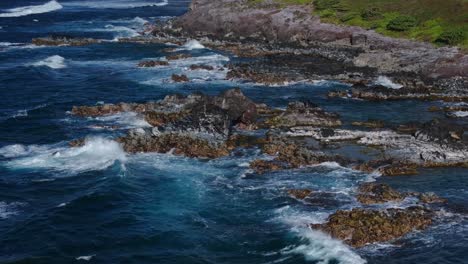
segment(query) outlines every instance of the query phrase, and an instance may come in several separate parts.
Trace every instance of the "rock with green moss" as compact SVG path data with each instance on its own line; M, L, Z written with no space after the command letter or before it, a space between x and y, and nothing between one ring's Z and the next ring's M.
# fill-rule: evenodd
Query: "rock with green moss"
M327 223L321 224L311 224L309 227L323 231L353 247L361 247L371 243L385 242L397 239L415 230L422 230L428 227L432 222L433 212L427 209L420 207L411 207L404 209L394 209L380 210L366 209L340 210L329 216Z

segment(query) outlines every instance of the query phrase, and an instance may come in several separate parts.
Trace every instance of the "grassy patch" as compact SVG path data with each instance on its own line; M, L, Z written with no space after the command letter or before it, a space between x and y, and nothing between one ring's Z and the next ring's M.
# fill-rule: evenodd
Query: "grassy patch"
M368 29L373 29L380 33L388 36L412 39L422 41L431 42L437 45L457 45L468 49L468 0L274 0L279 6L292 5L313 4L315 8L315 13L319 15L325 22L358 26ZM248 1L260 3L265 0L250 0Z

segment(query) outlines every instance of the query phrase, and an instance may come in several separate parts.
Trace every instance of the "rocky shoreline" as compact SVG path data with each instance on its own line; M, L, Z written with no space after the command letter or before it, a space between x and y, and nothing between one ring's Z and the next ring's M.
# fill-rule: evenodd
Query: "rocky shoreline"
M352 127L345 126L338 114L329 112L310 101L292 101L284 110L257 103L244 95L240 89L230 89L216 96L195 93L187 96L169 95L160 101L143 103L126 103L73 107L71 114L80 117L95 117L135 111L152 127L133 129L116 139L127 153L158 152L197 158L212 159L234 155L237 148L255 148L260 150L264 157L250 162L250 177L262 177L275 171L300 169L325 163L336 163L343 167L361 172L386 176L417 175L422 168L453 167L468 167L468 140L467 125L452 118L468 112L465 105L451 105L444 108L432 108L427 111L444 111L448 117L423 123L418 122L388 125L378 120L358 121L352 123ZM180 17L148 26L145 35L119 40L123 42L183 44L195 38L208 48L229 52L237 57L252 59L235 61L229 64L226 79L241 80L270 85L323 79L340 81L349 84L349 89L328 91L328 97L374 101L397 100L417 100L468 103L468 55L456 48L436 48L429 44L385 37L374 32L352 27L345 27L321 23L310 6L278 7L274 5L252 6L246 1L222 0L215 1L194 0L188 13ZM415 230L422 230L431 225L438 210L443 210L446 200L432 194L418 193L401 193L385 185L367 183L360 186L354 198L363 206L349 210L340 210L330 215L325 223L307 225L331 235L354 247L361 247L371 243L393 241ZM32 40L36 45L85 45L99 43L99 40L52 37ZM173 61L188 59L191 55L171 49L165 59L141 61L136 67L166 67ZM416 205L404 208L377 209L368 206L401 201L410 197L418 201ZM306 201L317 194L311 189L291 189L286 192L294 199ZM341 150L347 143L369 152L364 159L358 159ZM212 71L219 70L209 65L193 64L188 69ZM185 74L172 74L172 82L191 82ZM70 142L70 146L77 147L86 143L86 138Z
M285 110L272 108L266 105L256 103L244 95L240 89L230 89L216 96L212 96L196 93L187 96L169 95L160 101L143 103L127 103L73 107L71 114L81 117L94 117L131 111L141 114L152 127L132 129L127 134L115 139L127 153L156 152L174 154L188 157L214 159L235 154L236 148L257 148L270 158L250 161L251 177L261 177L274 171L298 169L330 162L337 163L341 166L367 173L376 173L387 176L406 175L417 174L419 168L436 167L468 167L468 139L465 132L467 128L452 122L436 120L422 124L412 124L411 129L400 131L374 125L371 131L343 129L341 120L337 114L328 112L311 102L290 102ZM360 247L371 243L393 241L415 230L421 230L430 226L437 211L444 206L446 200L432 194L418 193L401 193L386 185L371 183L365 183L359 187L356 200L364 206L350 210L340 210L330 216L325 224L310 224L311 228L322 230L354 247ZM377 149L379 154L369 154L367 160L359 160L343 152L338 154L341 142L345 142ZM378 209L365 207L369 205L401 201L411 196L419 201L416 205L401 209ZM292 197L305 201L316 194L311 190L290 189L287 193ZM86 139L71 142L70 145L75 147L85 145ZM254 135L248 132L257 131ZM334 143L332 148L327 146Z

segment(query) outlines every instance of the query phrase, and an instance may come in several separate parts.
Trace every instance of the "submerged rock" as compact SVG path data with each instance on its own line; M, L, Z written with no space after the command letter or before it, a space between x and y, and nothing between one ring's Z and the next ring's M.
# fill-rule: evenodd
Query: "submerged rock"
M162 66L166 66L170 64L166 61L149 60L147 61L143 61L139 62L137 66L140 67L146 68L151 67Z
M166 56L166 59L169 61L174 60L178 60L190 58L193 56L189 54L180 53L178 54L170 55Z
M291 189L287 191L288 194L293 197L297 199L302 200L306 198L311 194L312 194L312 190L306 189Z
M250 163L250 168L254 170L257 174L263 174L266 172L280 170L284 168L284 166L278 162L273 160L255 160Z
M182 75L172 74L171 78L174 82L179 83L184 82L188 82L190 81L188 77L186 75Z
M411 207L404 209L388 209L384 210L362 209L353 209L349 211L341 210L329 216L327 223L321 224L311 224L310 228L318 229L329 234L333 237L342 240L347 244L354 247L361 247L371 243L390 241L401 237L415 230L421 230L427 228L432 222L433 213L429 210L421 207Z
M369 120L367 121L358 121L352 122L353 127L354 126L358 126L372 128L383 128L385 125L383 121L379 120Z

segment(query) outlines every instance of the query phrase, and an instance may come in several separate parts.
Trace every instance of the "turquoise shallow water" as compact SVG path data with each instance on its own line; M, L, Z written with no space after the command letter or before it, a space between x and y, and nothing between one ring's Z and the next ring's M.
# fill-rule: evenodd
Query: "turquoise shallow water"
M77 262L102 263L436 263L465 263L468 238L466 213L468 201L468 171L461 169L427 170L417 176L379 179L403 191L431 191L450 200L450 205L430 229L407 236L394 245L387 244L375 245L355 250L316 232L304 228L305 224L323 221L333 211L359 206L352 196L359 183L376 179L371 176L330 164L296 170L273 173L258 177L249 175L248 162L260 156L259 151L239 149L229 157L209 161L177 157L167 154L149 154L127 155L110 139L129 128L147 126L142 118L132 113L98 118L80 119L67 114L73 105L91 105L101 102L111 103L156 100L172 93L188 94L197 91L212 94L234 87L241 87L244 93L257 101L284 108L288 101L307 99L341 115L347 126L353 120L382 119L390 123L431 119L438 114L425 112L429 104L421 102L370 102L330 100L325 97L327 90L346 86L332 82L272 87L224 81L225 72L187 71L188 66L197 62L220 66L237 58L205 49L183 50L195 57L173 64L169 68L138 69L134 66L139 60L163 57L165 45L121 44L111 41L119 37L134 36L143 28L144 22L183 14L187 9L189 1L121 1L117 0L87 1L21 1L5 0L0 5L0 263L70 263ZM32 37L43 36L51 33L104 38L110 42L83 47L34 47L28 44ZM289 188L309 188L323 193L322 199L306 204L292 199L284 192ZM171 74L185 72L193 81L187 84L172 84L167 81ZM68 141L90 135L94 139L85 147L72 149L67 146ZM400 204L383 206L409 206L413 201L405 201ZM25 16L22 12L39 13ZM105 129L117 125L119 129Z

